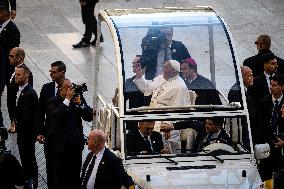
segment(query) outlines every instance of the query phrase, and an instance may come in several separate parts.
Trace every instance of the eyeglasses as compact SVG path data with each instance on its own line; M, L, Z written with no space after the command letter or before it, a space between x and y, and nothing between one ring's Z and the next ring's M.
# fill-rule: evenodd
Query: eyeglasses
M258 45L259 43L259 45L263 44L263 43L256 41L255 40L255 44Z

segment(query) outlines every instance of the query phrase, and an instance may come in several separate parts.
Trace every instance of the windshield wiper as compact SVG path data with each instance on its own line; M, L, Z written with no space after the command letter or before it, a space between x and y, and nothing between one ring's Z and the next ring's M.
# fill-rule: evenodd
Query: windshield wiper
M170 157L167 157L159 156L162 157L171 162L175 164L176 165L178 165L178 162L174 160L169 158Z
M215 159L222 163L224 163L224 160L211 153L209 153L202 149L202 153L203 152L208 155L209 155Z

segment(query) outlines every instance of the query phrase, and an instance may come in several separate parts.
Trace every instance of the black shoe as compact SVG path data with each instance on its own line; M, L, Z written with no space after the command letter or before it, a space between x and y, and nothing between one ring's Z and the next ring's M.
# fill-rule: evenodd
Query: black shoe
M74 49L75 48L79 48L86 47L90 46L90 44L83 41L80 41L79 43L72 45Z
M89 43L93 46L96 46L96 39L94 39L94 40Z
M100 37L100 42L104 42L104 39L102 35Z

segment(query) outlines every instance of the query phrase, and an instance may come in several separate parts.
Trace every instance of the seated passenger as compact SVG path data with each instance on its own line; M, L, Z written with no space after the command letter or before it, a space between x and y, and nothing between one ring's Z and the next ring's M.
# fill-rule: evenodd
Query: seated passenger
M162 73L165 62L172 59L179 62L191 56L183 43L179 41L172 40L173 34L173 27L165 26L167 27L150 28L145 38L143 38L141 46L142 48L141 66L144 70L145 67L145 77L147 80L151 80L158 76Z
M197 105L210 105L208 104L216 105L220 105L222 104L220 98L219 99L219 94L214 85L210 80L197 73L197 66L196 61L192 58L187 58L181 62L181 70L183 78L189 90L192 90L196 92L197 96L195 103Z
M139 122L138 125L138 129L133 130L128 132L126 135L126 143L127 153L128 155L147 154L151 154L168 153L168 151L164 149L163 141L162 140L162 136L160 133L153 131L155 122L154 121L151 121L147 122Z
M196 152L201 150L206 146L212 143L214 143L218 142L227 144L233 147L233 143L231 139L222 126L224 122L223 118L212 117L214 118L207 118L205 122L205 123L197 121L188 120L175 123L172 125L166 124L162 124L160 129L166 131L174 129L177 130L191 128L195 129L198 133L193 147L192 152Z
M144 104L144 94L138 89L136 85L133 81L135 79L136 75L133 76L133 77L126 79L125 84L124 95L125 103L128 99L129 101L129 109L133 108L137 108L143 106ZM136 55L132 62L133 72L135 71L134 68L138 65L140 64L141 56L142 55Z
M189 94L186 85L182 79L179 75L180 67L180 63L174 60L170 60L165 63L163 70L163 74L159 75L152 80L146 80L143 75L141 67L138 65L134 69L136 76L134 82L137 86L141 92L143 92L146 97L152 94L151 102L149 107L175 106L182 106L190 104L189 98Z

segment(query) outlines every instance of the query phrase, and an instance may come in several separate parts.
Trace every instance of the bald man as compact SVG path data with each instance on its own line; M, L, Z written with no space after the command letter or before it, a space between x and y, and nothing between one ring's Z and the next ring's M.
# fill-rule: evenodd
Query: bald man
M246 100L249 116L250 124L252 135L253 143L255 139L255 131L256 125L255 127L256 119L256 105L255 100L253 94L252 96L251 88L253 85L253 73L251 69L249 67L245 66L240 66L243 79L243 83L245 88L245 92ZM229 92L228 97L229 101L232 102L241 102L242 97L241 94L240 88L238 84L239 83L237 83L233 85ZM243 138L243 143L245 148L246 147L248 149L250 145L249 143L249 139L247 138ZM249 136L247 134L243 133L243 137ZM242 131L247 133L247 129L243 129Z
M105 146L107 135L101 130L96 129L91 131L88 137L88 148L91 152L87 156L82 168L81 180L82 186L81 184L81 189L104 189L108 188L115 189L120 189L123 185L127 188L134 188L133 182L132 178L128 175L124 169L121 159L120 159L108 149Z
M13 120L15 116L16 97L17 91L18 93L19 86L15 81L15 70L10 76L9 80L7 83L7 104L9 116L11 121ZM24 65L26 66L24 62L25 60L25 52L22 48L18 47L16 47L12 49L9 54L9 59L10 65L16 68L22 65ZM31 72L29 76L28 82L31 87L33 86L33 76Z

